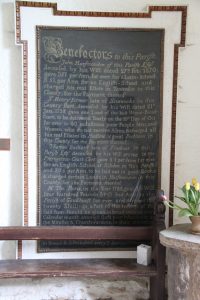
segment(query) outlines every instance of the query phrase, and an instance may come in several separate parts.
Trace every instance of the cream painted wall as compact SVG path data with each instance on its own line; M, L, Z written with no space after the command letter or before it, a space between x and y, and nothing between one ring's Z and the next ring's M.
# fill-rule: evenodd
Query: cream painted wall
M58 4L58 8L67 10L124 11L145 11L148 5L188 5L186 47L180 50L179 63L177 114L176 155L175 178L175 194L179 193L177 186L181 186L187 180L196 177L200 180L200 162L199 158L200 148L199 125L200 104L200 0L173 0L169 1L163 0L152 1L142 0L100 0L59 0ZM9 225L17 225L21 224L22 216L22 195L23 191L22 168L22 102L21 49L15 45L14 22L14 1L10 0L0 0L0 57L1 61L0 66L0 138L11 138L11 152L0 151L0 225L4 226ZM140 289L141 291L141 282L137 282L131 288L128 282L117 285L97 282L92 283L97 287L91 291L91 286L89 281L73 281L61 279L62 280L45 280L41 281L21 280L0 280L0 299L4 300L13 300L32 299L36 300L53 299L72 299L76 300L87 299L96 299L99 297L114 297L113 300L118 299L137 299L132 296L135 292L136 298ZM7 258L14 257L15 253L15 246L9 242L2 242L0 245L0 258ZM179 219L175 214L174 219L174 223L185 222L185 219ZM116 293L114 296L110 294L111 289L114 285ZM118 286L122 287L120 296L118 297L120 290L116 290ZM147 299L146 289L142 299ZM48 0L43 2L56 2Z

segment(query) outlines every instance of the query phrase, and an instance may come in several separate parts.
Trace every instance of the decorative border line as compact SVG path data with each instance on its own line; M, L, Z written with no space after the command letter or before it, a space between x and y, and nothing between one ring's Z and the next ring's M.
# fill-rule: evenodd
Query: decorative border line
M174 52L173 73L173 84L172 93L173 91L172 98L172 103L171 124L171 145L170 166L170 180L169 193L169 197L173 202L174 196L174 184L175 162L175 157L176 151L175 147L176 137L176 125L177 103L177 92L178 72L178 68L179 48L181 47L185 47L186 35L186 31L187 11L187 7L183 6L181 12L182 10L181 27L181 40L179 44L175 44L174 47ZM169 226L173 226L173 211L171 208L169 211Z
M17 43L23 45L23 53L24 87L24 225L28 225L28 95L27 91L28 85L28 64L27 60L28 54L28 46L27 41L21 40L21 21L20 8L23 7L50 8L53 10L53 15L58 16L100 17L107 17L114 18L112 17L123 18L152 18L152 12L181 12L181 38L180 43L174 45L174 55L173 78L172 110L171 125L171 143L170 166L170 175L169 198L172 199L174 198L174 180L175 158L175 149L176 127L177 94L178 65L179 47L185 47L186 33L187 6L149 6L148 12L131 13L123 12L101 12L79 11L63 11L57 9L57 3L34 2L24 1L16 1L16 39ZM169 225L173 225L173 212L171 209L169 212Z

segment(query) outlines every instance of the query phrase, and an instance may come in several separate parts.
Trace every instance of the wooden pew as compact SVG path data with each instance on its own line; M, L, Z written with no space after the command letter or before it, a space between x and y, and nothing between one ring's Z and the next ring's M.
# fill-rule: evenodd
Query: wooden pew
M159 232L165 228L165 207L162 200L163 191L158 191L157 195L155 199L154 216L152 226L138 227L87 227L80 226L78 227L69 226L55 227L46 226L38 227L25 227L21 226L11 227L0 227L0 240L16 240L20 241L25 240L134 240L139 242L145 240L151 244L153 252L152 264L148 266L138 265L135 259L43 259L0 260L0 278L33 278L56 277L89 277L101 279L131 279L135 277L150 277L150 297L154 300L165 300L165 248L160 244L159 237Z

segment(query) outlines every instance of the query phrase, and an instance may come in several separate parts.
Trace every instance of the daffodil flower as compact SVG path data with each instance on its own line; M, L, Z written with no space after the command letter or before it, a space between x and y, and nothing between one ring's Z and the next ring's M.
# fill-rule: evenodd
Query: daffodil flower
M193 186L195 186L196 182L197 184L197 179L195 178L193 178L192 181Z
M186 192L187 191L191 190L190 189L190 182L186 182L185 185Z
M200 185L197 181L194 186L196 191L199 191L200 189Z
M183 206L180 205L176 203L175 204L173 200L166 199L168 198L164 195L163 195L162 199L165 205L175 210L178 210L179 212L178 214L180 217L185 216L185 217L196 216L200 215L200 183L194 177L192 180L192 184L189 183L191 182L186 182L182 188L181 189L183 196L174 196L183 202Z

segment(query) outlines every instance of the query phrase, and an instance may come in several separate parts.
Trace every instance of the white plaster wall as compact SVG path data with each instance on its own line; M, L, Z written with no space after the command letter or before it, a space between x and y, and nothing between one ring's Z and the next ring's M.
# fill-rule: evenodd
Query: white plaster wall
M11 138L11 152L0 151L0 226L20 224L21 220L22 179L22 168L21 164L22 158L21 144L22 136L22 125L21 121L22 117L22 87L21 64L21 50L15 46L14 13L14 6L13 1L0 1L0 138ZM15 253L15 248L10 246L11 242L2 242L1 256L12 257Z
M159 0L155 1L139 0L100 0L59 0L58 9L77 10L114 11L145 11L147 5L188 5L187 34L186 47L180 50L179 63L178 92L177 119L176 152L175 183L175 193L178 194L178 187L195 176L200 180L200 162L199 158L200 148L199 126L200 103L200 0ZM22 218L22 147L22 100L21 51L20 47L15 46L14 27L14 0L0 0L0 138L11 138L11 152L0 152L0 225L20 225ZM47 279L43 280L0 280L0 300L48 300L60 299L77 300L97 300L147 299L147 293L146 282L139 280L134 283L130 281L124 282L112 282L84 280ZM9 258L15 256L15 246L9 242L1 242L0 247L0 258ZM185 222L184 218L180 220L175 214L174 223ZM50 0L45 2L55 2ZM143 289L143 294L139 293Z

